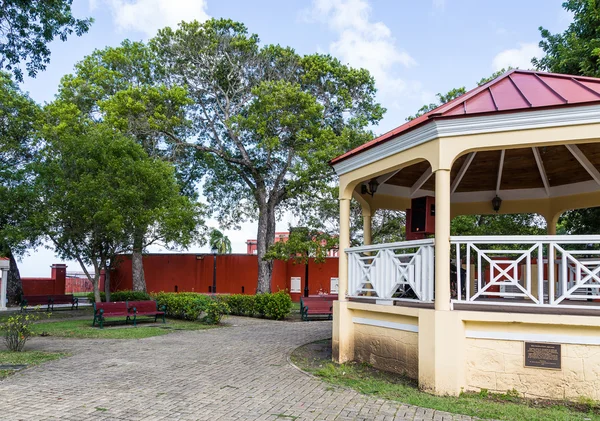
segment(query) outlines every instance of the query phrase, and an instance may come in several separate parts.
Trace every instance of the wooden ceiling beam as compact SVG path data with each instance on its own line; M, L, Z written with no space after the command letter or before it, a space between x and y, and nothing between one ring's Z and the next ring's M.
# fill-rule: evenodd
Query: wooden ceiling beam
M596 182L596 183L600 185L600 172L596 168L589 160L577 145L568 145L567 143L566 147L588 173Z
M451 186L451 193L454 193L468 169L472 162L476 154L476 152L472 152L467 155L467 157L464 162L455 179Z
M547 176L541 156L537 147L532 147L532 149L537 165L547 196L550 196L550 190L549 181L547 177Z
M395 171L393 171L389 173L384 174L378 177L376 180L379 186L385 183L390 179L400 172L403 168L402 168Z
M503 171L505 155L506 150L501 150L499 165L497 176L496 187L496 195L498 196L500 189Z
M431 165L419 178L412 186L410 190L410 193L411 197L424 185L431 176L432 174L432 170Z

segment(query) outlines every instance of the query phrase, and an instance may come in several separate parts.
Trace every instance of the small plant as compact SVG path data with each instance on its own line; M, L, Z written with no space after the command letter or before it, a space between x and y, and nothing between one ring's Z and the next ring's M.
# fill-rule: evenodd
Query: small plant
M488 389L484 388L481 388L478 394L482 398L488 398L489 394L489 393Z
M272 294L268 294L269 296L265 303L264 314L266 318L277 320L282 320L290 314L292 306L292 301L290 296L285 290L281 290L276 293Z
M204 310L205 315L203 321L208 324L218 324L222 321L223 316L229 312L229 307L224 301L217 299L214 300L212 300L205 305Z
M34 333L31 328L31 326L35 321L40 320L43 316L39 313L20 311L9 317L4 323L0 324L0 329L4 334L6 346L10 351L17 352L23 351L26 342ZM46 317L50 317L50 313L43 313ZM39 311L39 306L35 308Z

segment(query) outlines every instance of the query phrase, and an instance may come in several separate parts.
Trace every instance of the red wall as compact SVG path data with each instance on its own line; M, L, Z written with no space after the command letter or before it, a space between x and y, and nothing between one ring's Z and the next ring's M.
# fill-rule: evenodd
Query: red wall
M63 264L53 264L51 267L51 278L21 278L24 295L42 295L65 294L66 268L67 266Z
M213 255L207 254L146 254L143 259L145 277L148 291L153 292L163 291L168 292L197 292L208 293L213 281ZM258 259L256 255L238 254L230 254L216 256L217 274L216 280L217 288L217 293L242 293L251 294L255 293L258 274ZM321 290L329 293L330 277L337 277L338 271L338 258L328 258L323 264L316 264L311 260L309 267L309 288L310 294L316 294ZM304 264L295 265L291 262L274 261L271 291L290 288L290 277L297 276L302 278L301 286L303 291L305 268ZM132 288L131 256L122 256L118 267L111 272L111 290L126 290ZM292 294L292 298L297 302L300 298L300 294Z

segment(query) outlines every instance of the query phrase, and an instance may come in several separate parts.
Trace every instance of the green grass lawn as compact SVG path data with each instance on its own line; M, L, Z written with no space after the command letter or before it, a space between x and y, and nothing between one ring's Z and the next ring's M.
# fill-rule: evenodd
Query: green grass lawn
M458 397L439 397L418 390L415 381L402 376L377 370L365 364L351 363L338 365L331 362L330 355L324 349L330 346L330 340L306 345L297 349L292 355L292 361L301 368L334 385L347 387L375 397L393 400L408 404L437 410L489 419L513 421L517 420L542 421L600 420L600 409L595 402L585 402L575 403L522 399L518 397L518 393L508 393L504 395L497 395L485 393L464 393Z
M84 320L66 320L36 323L32 328L37 335L48 336L73 338L110 339L137 339L155 336L165 335L175 330L198 330L209 329L217 326L207 325L198 322L192 322L180 320L167 320L167 324L138 322L137 328L130 324L126 326L122 319L108 320L103 329L96 327L92 327L92 318Z
M67 355L66 353L55 353L35 351L14 352L6 351L0 351L0 365L26 365L28 366L35 365L60 358ZM0 380L16 372L15 370L0 370Z

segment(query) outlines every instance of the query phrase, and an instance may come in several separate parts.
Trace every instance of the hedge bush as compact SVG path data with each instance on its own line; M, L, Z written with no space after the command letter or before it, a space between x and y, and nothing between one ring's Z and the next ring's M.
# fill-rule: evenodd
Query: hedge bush
M205 315L202 321L208 324L219 324L221 321L224 315L229 313L229 308L226 302L220 299L211 299L206 304L203 310Z
M222 297L228 306L231 314L239 316L245 316L252 317L255 312L255 296L251 295L237 294L233 294Z
M152 300L153 298L148 293L141 291L124 290L122 291L116 291L111 293L111 302L126 301L135 301ZM93 302L95 301L94 292L87 294L88 301ZM105 292L100 292L102 302L106 302L106 297Z
M160 292L154 296L159 306L166 305L166 316L181 319L194 321L197 320L201 313L204 312L212 298L202 294L189 292L175 293L170 293Z
M221 296L221 299L229 306L230 314L251 317L255 315L266 318L278 320L282 320L290 314L292 306L292 301L290 296L286 291L282 290L275 293L267 293L255 295L250 295L236 294Z

